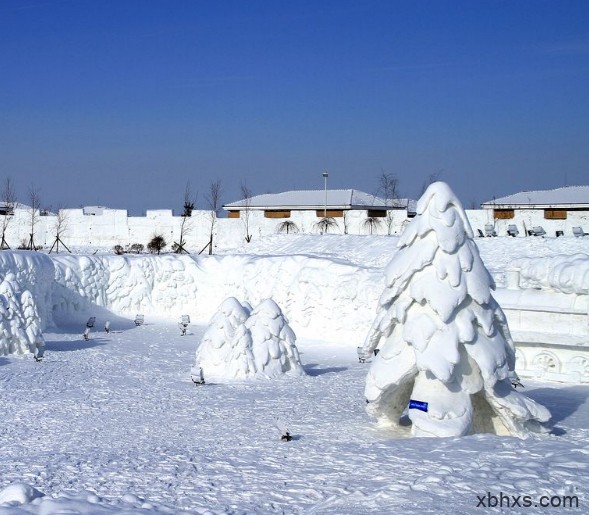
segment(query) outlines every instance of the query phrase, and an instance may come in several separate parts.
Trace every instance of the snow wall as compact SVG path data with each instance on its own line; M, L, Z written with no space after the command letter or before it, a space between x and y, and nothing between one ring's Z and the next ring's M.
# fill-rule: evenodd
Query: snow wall
M190 315L192 321L207 323L221 303L229 296L255 305L270 297L280 306L298 337L331 341L348 341L352 346L363 340L373 315L383 278L380 270L362 269L352 265L309 256L193 256L183 255L139 256L95 256L60 255L51 258L55 266L55 284L52 297L52 309L57 315L91 311L94 305L101 306L118 314L131 317L138 313L153 317L179 319L182 314Z
M273 298L282 309L298 338L323 340L357 346L364 340L375 313L378 297L384 286L382 263L371 262L372 267L367 268L329 256L328 258L303 255L275 256L233 255L217 256L142 255L107 256L56 255L22 251L2 251L0 255L0 283L9 284L19 295L28 290L34 299L42 329L53 325L53 314L68 315L78 313L80 317L93 313L95 306L101 306L115 313L132 318L139 312L148 316L175 320L187 313L194 322L207 323L225 298L232 296L255 305L266 298ZM499 288L494 294L505 312L519 351L517 370L525 375L577 382L589 382L589 322L588 305L589 255L550 256L509 261L509 266L519 268L520 282L516 288ZM9 325L4 316L6 329L23 318L13 318ZM0 354L11 353L6 341ZM551 347L549 361L545 355L546 347ZM538 336L529 332L542 331Z

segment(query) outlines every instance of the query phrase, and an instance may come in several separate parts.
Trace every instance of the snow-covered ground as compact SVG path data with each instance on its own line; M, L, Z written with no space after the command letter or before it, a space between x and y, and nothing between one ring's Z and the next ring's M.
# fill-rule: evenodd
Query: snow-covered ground
M191 324L187 335L182 337L171 311L148 315L144 326L134 326L131 311L120 317L104 309L81 307L78 311L57 310L44 334L46 345L45 360L37 364L30 354L0 357L0 513L114 513L470 513L499 502L508 513L555 512L539 504L579 505L570 512L587 513L589 469L589 387L547 382L524 381L526 394L552 411L551 433L522 439L484 434L457 438L409 438L409 432L378 429L365 411L364 390L369 364L357 363L357 341L314 339L310 330L296 340L306 375L288 378L195 385L189 380L197 346L207 324ZM258 256L272 256L269 271L284 269L312 255L329 264L315 272L378 275L395 251L396 238L283 235L248 244L246 266L262 276ZM500 285L506 269L516 260L528 257L589 254L589 238L499 238L476 239L484 262ZM81 336L88 315L98 317L87 342ZM226 255L215 259L211 271L221 263L238 264L245 258ZM289 442L281 441L278 427L285 423L294 438ZM106 319L111 320L111 333L102 331ZM317 303L327 300L319 286ZM291 326L297 334L297 323L291 319ZM329 320L336 325L337 311ZM220 302L209 306L212 314ZM378 298L379 290L366 297Z

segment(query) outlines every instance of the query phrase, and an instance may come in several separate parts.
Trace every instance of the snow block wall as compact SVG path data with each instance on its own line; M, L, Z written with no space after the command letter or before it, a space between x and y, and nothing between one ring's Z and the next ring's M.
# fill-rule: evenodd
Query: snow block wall
M558 255L550 257L523 258L515 260L507 274L510 279L505 289L498 290L496 294L507 316L516 343L517 370L521 376L575 383L589 383L589 256L585 254L572 255Z
M33 252L10 252L2 251L0 255L0 355L15 354L21 354L35 352L36 347L43 345L42 329L52 323L51 313L47 308L51 303L51 289L54 273L54 268L51 259L44 255Z
M495 286L479 255L468 220L458 200L446 184L438 182L431 185L418 202L417 215L398 241L398 250L385 269L386 285L378 303L376 316L360 354L368 357L379 350L372 360L365 387L368 412L382 423L399 427L405 411L410 419L412 434L416 436L458 436L479 432L524 436L550 418L548 410L516 391L512 384L515 379L515 350L504 313L491 294Z
M331 260L305 256L274 257L238 255L220 256L165 255L159 256L90 256L62 255L54 257L56 286L53 293L53 308L57 313L86 312L94 305L101 306L123 316L134 316L139 312L149 316L175 319L187 313L193 321L208 323L217 308L227 297L236 297L255 306L265 299L272 298L281 308L296 333L301 337L331 341L361 342L378 293L382 288L382 274L376 270L364 269Z

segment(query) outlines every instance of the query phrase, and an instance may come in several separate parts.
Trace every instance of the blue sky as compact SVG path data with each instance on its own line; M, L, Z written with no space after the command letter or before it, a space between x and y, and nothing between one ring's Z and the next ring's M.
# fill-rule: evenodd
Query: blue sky
M239 199L242 180L254 193L323 188L322 171L329 171L329 188L355 188L374 194L382 171L397 175L402 196L417 198L432 174L447 182L466 206L519 191L589 183L589 2L585 0L324 1L124 0L0 0L0 181L12 177L20 200L25 203L31 186L38 190L43 204L55 208L100 204L138 214L147 209L168 208L180 211L187 181L197 196L197 207L206 207L205 197L211 181L222 179L224 204Z

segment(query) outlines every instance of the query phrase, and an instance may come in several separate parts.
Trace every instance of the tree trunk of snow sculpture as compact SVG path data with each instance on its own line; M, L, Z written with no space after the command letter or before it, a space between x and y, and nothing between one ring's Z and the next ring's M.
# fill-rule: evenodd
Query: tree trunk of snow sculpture
M295 344L296 338L280 308L272 299L266 299L255 308L245 325L251 334L253 345L252 351L256 368L256 375L264 377L273 378L286 374L295 375L304 375L305 373L301 363L298 350Z
M479 255L468 220L457 198L445 183L438 182L429 186L417 205L417 216L408 226L398 242L398 250L385 269L386 285L378 304L377 315L361 350L368 355L378 348L367 377L365 395L368 403L367 410L381 422L397 425L406 408L412 424L412 433L417 436L459 436L474 432L487 432L523 436L550 418L550 413L542 406L515 391L510 378L514 376L515 356L514 347L504 314L490 293L495 286Z
M233 357L233 347L236 329L244 323L249 315L249 310L233 297L229 297L222 303L217 311L213 316L197 350L195 367L202 368L205 378L212 376L226 377L228 373L228 364Z

